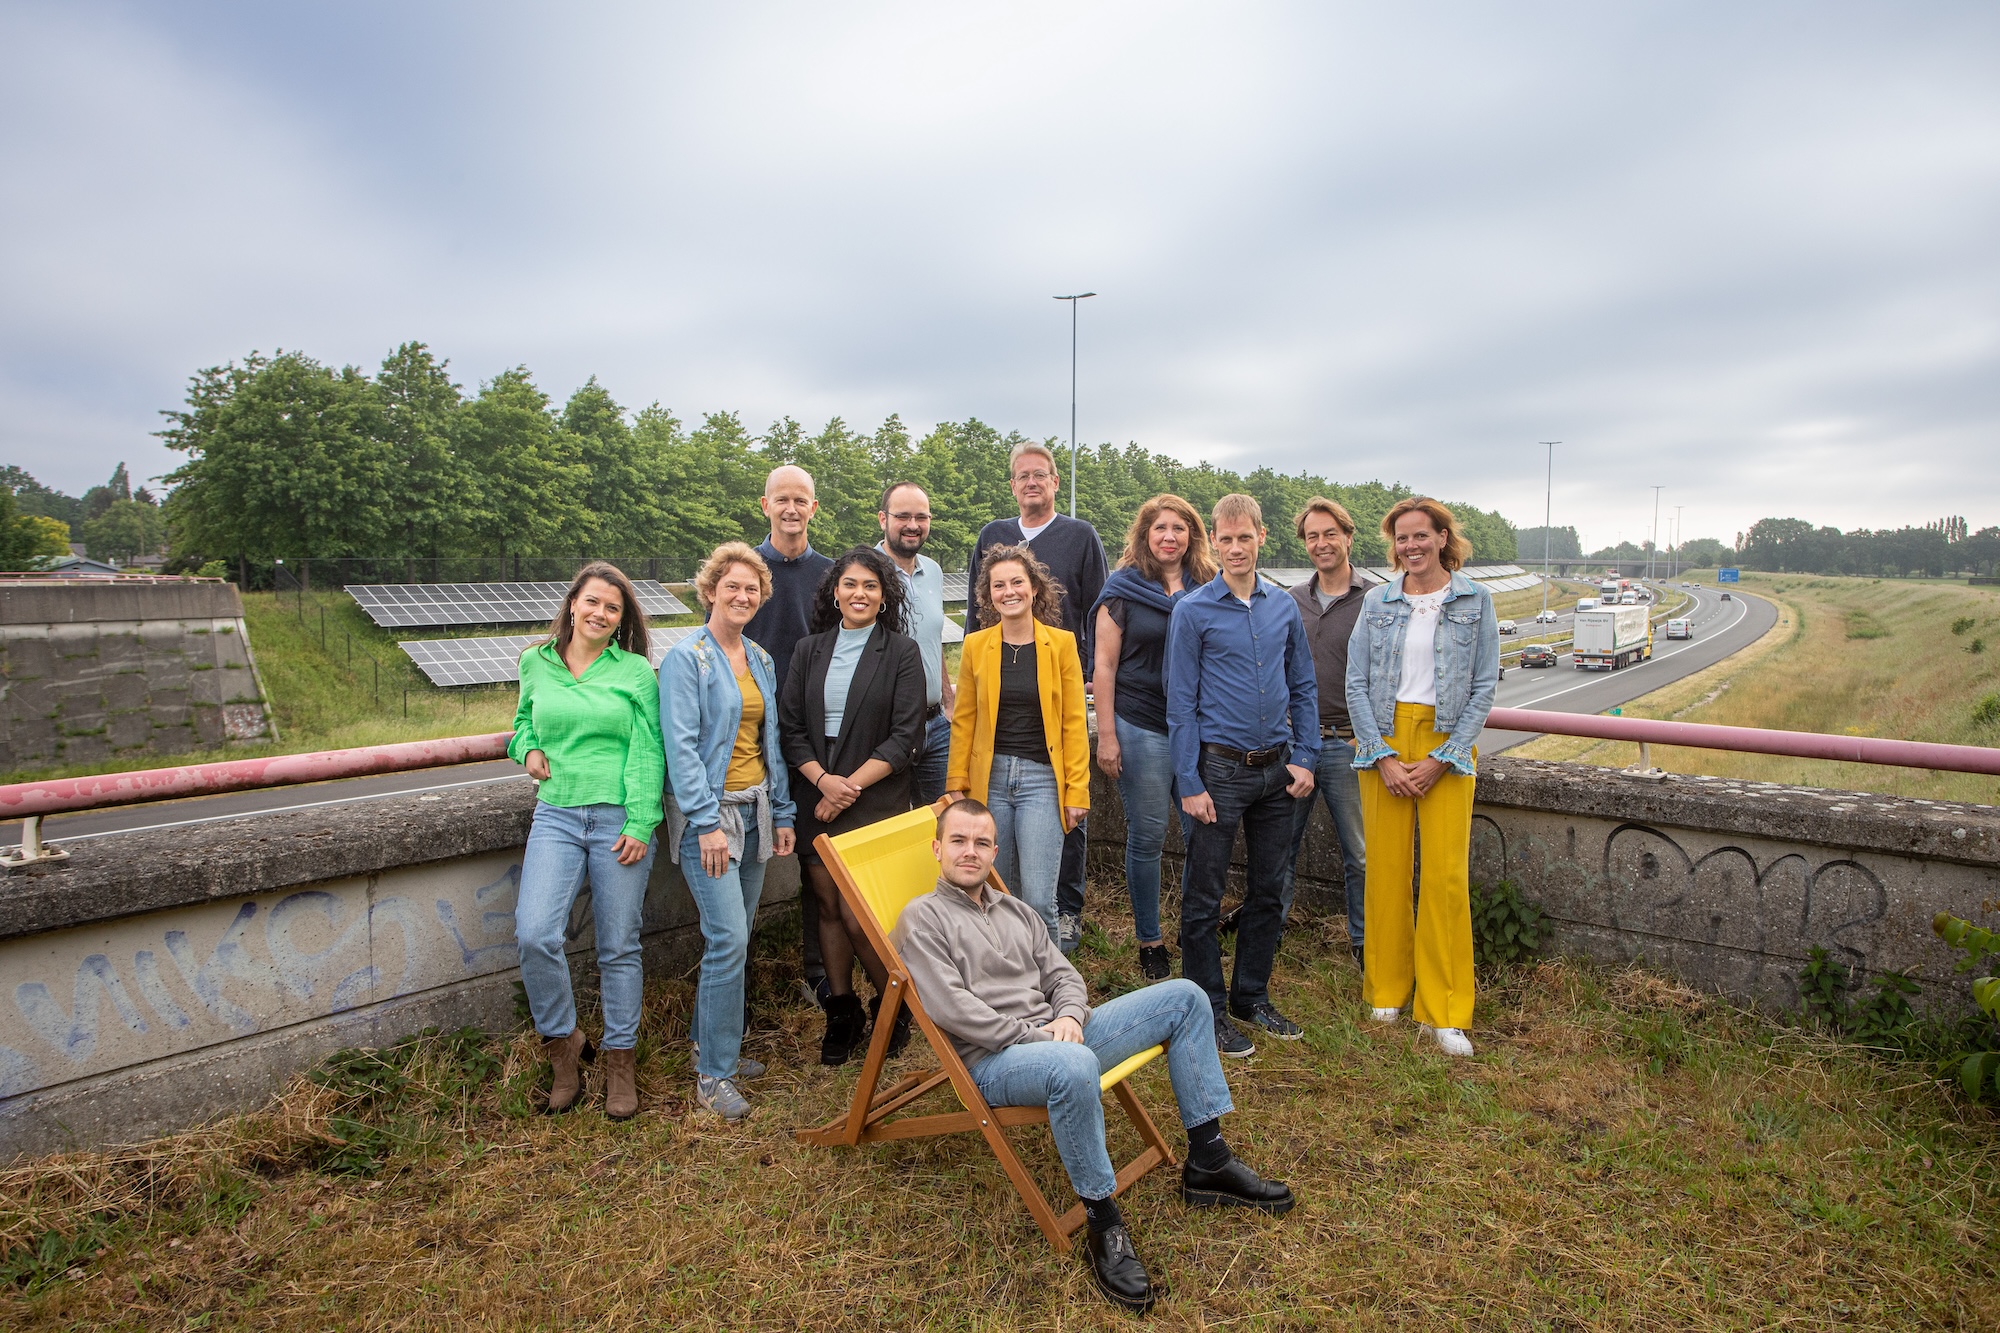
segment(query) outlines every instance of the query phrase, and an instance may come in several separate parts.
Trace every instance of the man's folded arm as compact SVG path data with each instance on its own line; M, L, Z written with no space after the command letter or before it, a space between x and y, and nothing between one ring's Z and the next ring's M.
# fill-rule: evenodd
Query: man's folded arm
M956 963L946 950L943 937L920 921L910 921L897 947L930 1017L949 1033L972 1045L995 1052L1024 1041L1048 1039L1048 1035L1020 1020L1000 1014L967 988Z

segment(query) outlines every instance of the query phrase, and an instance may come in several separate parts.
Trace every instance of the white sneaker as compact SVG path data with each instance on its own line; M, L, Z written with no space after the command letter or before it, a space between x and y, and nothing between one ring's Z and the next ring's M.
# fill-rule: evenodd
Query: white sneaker
M1469 1039L1461 1029L1445 1027L1434 1028L1426 1024L1420 1026L1421 1031L1434 1037L1440 1048L1445 1054L1456 1057L1467 1057L1474 1054L1474 1048Z
M1401 1008L1389 1007L1377 1007L1372 1009L1371 1016L1372 1021L1382 1024L1393 1024L1401 1018Z

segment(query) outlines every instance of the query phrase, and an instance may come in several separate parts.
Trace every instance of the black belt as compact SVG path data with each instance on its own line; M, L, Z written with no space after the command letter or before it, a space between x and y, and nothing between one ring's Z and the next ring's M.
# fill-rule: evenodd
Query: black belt
M927 723L934 720L942 714L943 710L942 702L929 705L925 712L923 720Z
M1281 744L1255 751L1246 751L1218 744L1203 742L1201 752L1230 760L1251 768L1262 768L1284 760L1289 755L1289 746Z

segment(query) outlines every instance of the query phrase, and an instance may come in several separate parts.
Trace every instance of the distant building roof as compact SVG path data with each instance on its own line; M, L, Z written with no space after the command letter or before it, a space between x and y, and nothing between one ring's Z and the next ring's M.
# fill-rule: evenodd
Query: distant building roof
M115 574L121 572L117 566L94 560L84 556L75 554L55 559L41 572L56 577L70 577Z

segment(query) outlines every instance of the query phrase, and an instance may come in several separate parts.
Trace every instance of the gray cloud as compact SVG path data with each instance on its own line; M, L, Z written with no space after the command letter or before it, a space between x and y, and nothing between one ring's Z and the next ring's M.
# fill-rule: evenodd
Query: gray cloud
M399 339L429 340L468 382L523 360L558 394L595 372L623 402L807 419L980 418L1040 435L1068 430L1068 315L1052 293L1096 288L1083 310L1081 434L1229 463L1402 481L1540 522L1542 439L1562 439L1555 515L1594 543L1646 536L1657 481L1692 535L1728 536L1767 513L1853 526L1919 522L1949 511L2000 523L1999 382L2000 15L1976 5L1905 8L1792 4L1733 10L1679 6L1022 6L958 11L929 6L531 9L13 6L0 13L0 164L12 203L0 218L0 455L74 491L125 459L151 474L176 461L147 436L195 367L281 345L370 366Z

